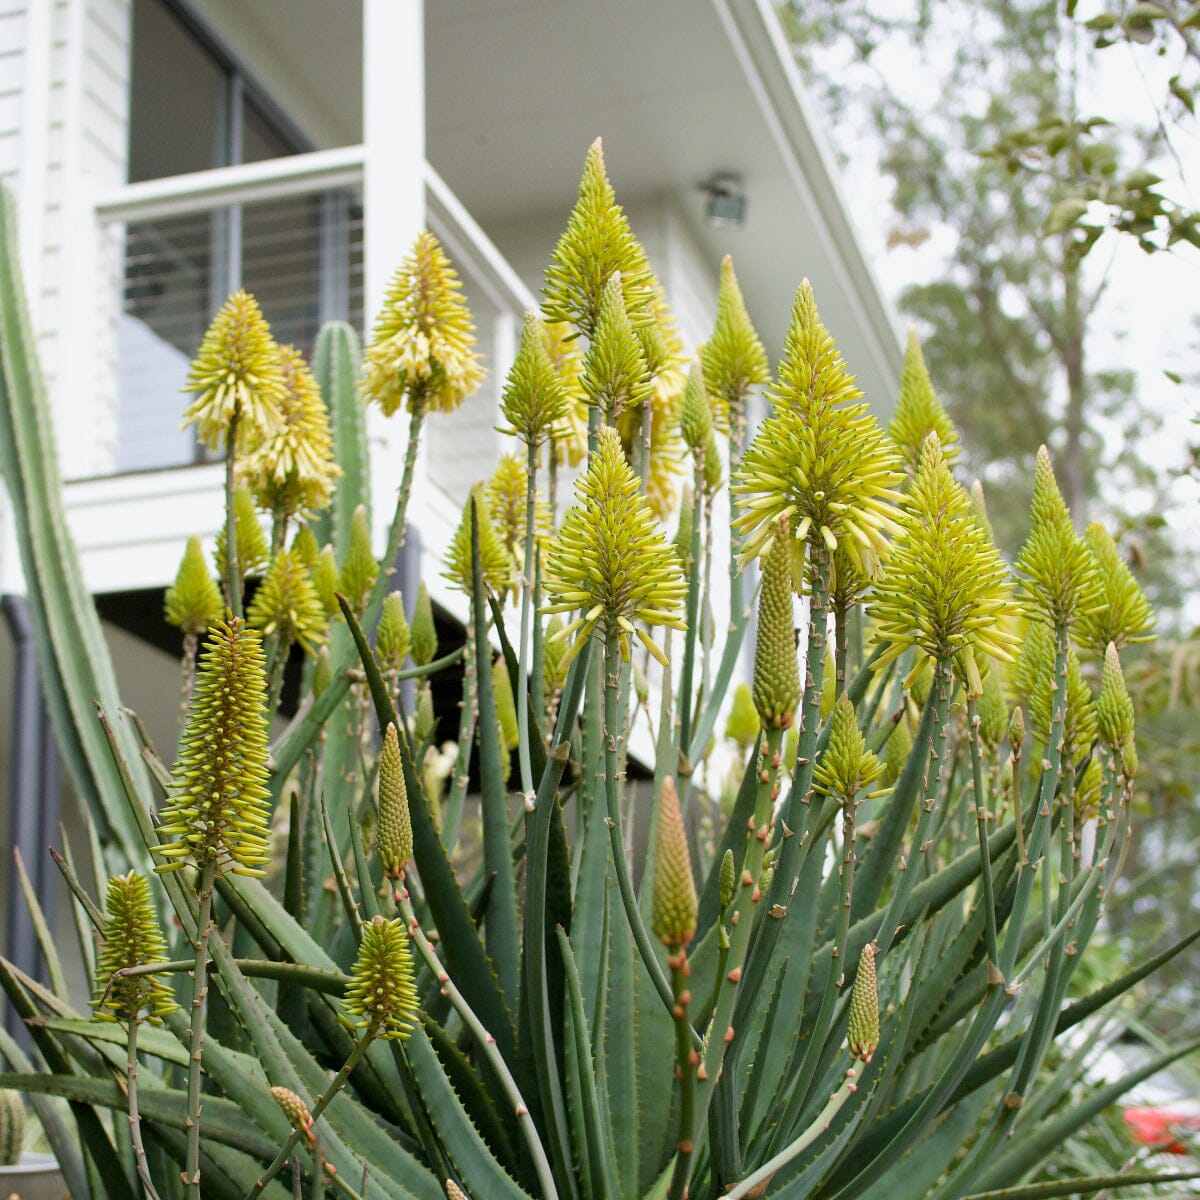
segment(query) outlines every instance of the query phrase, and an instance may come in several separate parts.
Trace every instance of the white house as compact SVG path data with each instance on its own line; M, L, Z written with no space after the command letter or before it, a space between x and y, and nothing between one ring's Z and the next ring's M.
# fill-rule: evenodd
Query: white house
M170 735L175 713L153 697L173 693L175 659L139 639L162 639L161 588L172 579L189 533L214 534L221 517L220 471L179 428L185 367L218 304L237 285L255 291L277 336L308 350L321 321L338 316L368 329L388 278L422 224L437 232L465 280L491 377L455 420L453 442L433 418L410 518L418 530L423 574L432 584L468 485L489 471L499 452L494 428L497 387L513 354L522 311L536 303L542 270L569 211L588 144L602 134L609 172L690 344L707 335L721 256L732 253L752 316L771 354L779 352L795 285L809 275L825 318L870 399L886 409L896 392L900 357L896 329L845 211L830 153L768 0L59 0L0 0L0 175L18 196L22 258L55 424L73 531L115 644L127 700ZM57 787L36 707L21 686L21 579L10 527L0 510L0 588L9 617L0 642L0 763L0 844L22 844L37 876L47 868L42 847L56 829ZM386 523L400 471L397 435L382 422L371 425L376 518ZM14 922L7 946L20 959L30 948ZM714 199L733 202L722 221L710 209Z

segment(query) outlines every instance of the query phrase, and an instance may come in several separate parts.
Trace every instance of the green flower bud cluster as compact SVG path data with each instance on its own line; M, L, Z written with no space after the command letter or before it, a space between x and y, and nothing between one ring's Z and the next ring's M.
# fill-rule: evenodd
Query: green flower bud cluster
M359 1025L380 1038L405 1040L410 1036L418 1020L418 1004L409 938L402 919L389 920L377 915L362 928L362 937L344 999L346 1012L360 1018Z
M96 964L93 1006L99 1019L127 1023L141 1019L144 1014L154 1024L178 1009L172 990L163 980L153 975L123 976L122 971L167 961L166 945L155 910L147 878L135 870L125 875L113 877L108 880L103 941Z

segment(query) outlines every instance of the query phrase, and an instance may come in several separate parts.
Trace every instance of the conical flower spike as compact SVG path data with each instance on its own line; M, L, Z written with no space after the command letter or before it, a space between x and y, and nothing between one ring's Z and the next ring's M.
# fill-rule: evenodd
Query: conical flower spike
M262 875L261 867L268 861L269 819L267 779L268 737L263 651L259 634L234 618L212 628L202 654L194 694L183 733L179 758L172 772L174 783L163 811L159 833L165 842L155 851L169 861L158 870L171 870L188 863L214 865L218 874L230 869L237 874Z
M1054 675L1054 638L1049 626L1030 622L1017 666L1017 684L1022 696L1026 700L1034 734L1043 747L1048 742L1052 724L1054 699L1056 690ZM1064 717L1063 744L1076 762L1089 752L1097 731L1097 714L1090 689L1084 680L1076 652L1070 648L1067 659L1067 702Z
M576 485L576 504L567 512L557 537L548 544L543 583L550 602L543 611L554 613L584 609L584 615L570 623L558 636L564 640L574 635L572 656L597 626L618 636L623 656L629 656L629 635L634 633L665 666L662 650L633 621L684 628L679 609L687 591L677 555L656 530L654 518L623 455L618 434L611 428L601 429L588 470Z
M834 706L830 735L827 747L814 769L814 785L817 791L838 799L851 800L864 788L869 786L883 772L883 764L867 747L857 722L854 706L844 692Z
M1091 523L1085 532L1083 540L1094 559L1099 590L1099 602L1093 611L1081 613L1074 627L1074 636L1080 646L1098 657L1103 655L1110 642L1119 650L1127 644L1153 640L1154 615L1143 592L1105 527L1099 523Z
M530 446L537 446L550 437L555 425L567 417L570 400L566 388L547 351L544 332L537 314L529 311L525 316L519 348L507 378L501 400L501 409L510 428L502 430L519 438Z
M1024 744L1026 731L1023 709L1017 705L1013 710L1008 727L1008 742L1014 753L1019 753Z
M362 937L344 999L347 1013L361 1018L359 1024L383 1038L405 1040L410 1036L418 1020L418 1004L408 935L401 919L388 920L376 915L372 921L363 926Z
M286 387L279 360L278 350L255 298L242 290L231 295L208 328L196 358L191 364L185 391L196 393L196 398L184 413L183 428L196 424L199 441L215 452L225 447L229 427L237 416L240 437L271 437L282 423L282 407L286 401Z
M880 1031L877 983L874 944L866 944L860 955L851 996L848 1030L848 1047L853 1058L869 1063L879 1043Z
M503 655L499 655L493 660L492 673L494 702L500 733L501 745L510 752L516 749L519 743L519 731L517 711L506 661Z
M1014 656L1018 644L1002 623L1010 604L1011 586L1005 564L976 521L969 500L945 463L936 434L929 434L901 516L901 529L877 582L872 614L877 626L875 639L887 645L879 665L895 660L911 646L919 652L910 681L924 661L944 662L953 660L970 693L977 696L983 690L979 662L982 655L1006 662Z
M313 1129L314 1123L308 1105L294 1092L284 1086L274 1086L269 1091L293 1127L303 1133L310 1143L314 1140Z
M740 556L743 563L765 551L777 531L776 520L784 516L798 541L819 535L832 551L843 540L864 575L872 576L876 561L887 553L886 535L895 531L895 506L901 497L895 489L902 479L899 456L864 402L817 310L807 279L797 292L778 380L773 393L775 413L763 423L738 467L733 492L740 498L735 528L745 538Z
M452 1179L445 1180L445 1189L448 1200L470 1200L470 1198L464 1190Z
M1096 818L1099 812L1104 779L1101 765L1098 757L1092 757L1088 761L1082 776L1076 784L1074 797L1075 819L1080 822Z
M432 605L426 586L423 581L419 584L418 592L410 628L411 640L410 654L414 663L419 666L425 666L432 662L437 653L438 641Z
M289 344L278 348L280 368L285 385L285 394L281 406L281 421L274 435L248 439L248 455L239 465L239 480L252 489L259 505L269 513L308 514L327 508L332 498L334 485L341 472L334 460L328 413L314 376L297 349Z
M732 739L744 754L754 745L760 730L760 722L749 684L742 682L735 687L730 711L725 728L725 736Z
M655 935L669 948L684 948L694 933L697 916L697 900L688 847L676 787L672 777L667 776L663 782L659 814L652 900L652 928Z
M167 589L164 604L166 621L187 635L196 636L220 619L223 609L219 587L209 572L199 537L194 536L189 539L174 585Z
M332 619L341 612L337 600L337 594L340 588L339 572L332 545L326 544L318 555L311 572L311 578L327 619Z
M364 610L378 575L379 565L372 548L371 537L364 506L359 504L353 513L344 558L339 571L338 589L347 599L352 610L361 615Z
M699 363L693 363L684 391L680 422L680 432L689 449L694 453L706 445L713 424L711 412L705 388L705 381Z
M513 568L512 557L497 532L485 490L481 484L476 484L472 489L463 513L462 519L447 550L444 577L469 596L472 591L473 568L472 563L472 526L476 521L483 587L494 596L501 596L510 587Z
M794 620L791 551L787 535L776 538L763 564L763 578L759 599L757 636L752 691L754 706L762 725L767 728L786 729L792 725L800 695L800 683L797 662Z
M1098 731L1103 742L1118 754L1132 742L1135 720L1134 707L1126 687L1116 647L1111 642L1106 651L1100 689L1096 705Z
M736 882L734 857L731 849L726 849L722 858L718 882L719 886L719 899L721 908L724 909L728 907L734 896Z
M924 442L930 432L937 434L947 464L953 466L958 454L958 435L954 426L937 397L932 385L916 330L909 328L902 372L899 400L887 433L902 454L909 473L915 472L919 466Z
M236 526L236 542L238 566L244 578L259 574L270 558L270 549L256 510L252 493L246 487L237 487L234 494L234 507ZM223 523L217 534L213 560L220 578L224 579L226 575L226 528Z
M725 429L742 418L746 399L753 387L768 382L770 375L767 354L751 322L739 287L731 258L727 254L722 263L714 329L702 351L702 365L710 396L714 402L714 419L718 427Z
M104 937L96 968L93 1006L99 1019L129 1023L137 1020L148 1010L148 1018L153 1024L178 1009L172 991L163 980L152 975L118 976L119 971L167 961L166 945L153 904L147 877L132 871L126 875L110 878L107 889Z
M310 657L326 639L328 627L323 605L309 574L297 555L287 550L278 552L247 610L247 623L267 637L274 635L285 648L297 642Z
M1091 553L1075 533L1070 516L1057 484L1048 450L1043 446L1038 450L1032 505L1030 533L1016 563L1016 570L1023 579L1023 593L1030 614L1052 626L1069 625L1078 617L1096 608L1099 602L1095 563Z
M389 671L400 671L409 652L411 642L409 626L405 615L402 595L398 592L390 592L384 598L376 639L376 653L383 669Z
M590 339L594 336L604 289L616 271L620 273L625 310L635 325L653 321L653 277L643 249L636 240L606 174L601 141L598 137L588 151L578 196L567 225L554 250L545 276L543 312L547 322L569 322Z
M652 383L639 341L635 335L624 305L620 275L615 273L605 287L593 335L583 361L582 388L589 404L598 408L607 422L612 423L627 409L639 409L650 397Z
M385 415L391 415L404 403L411 410L427 407L430 411L451 412L481 384L485 374L477 355L473 320L461 292L461 283L434 234L423 230L392 279L375 324L372 341L364 355L362 391L367 401L378 403Z
M303 525L299 529L293 539L291 549L305 566L311 571L316 562L320 549L317 543L315 535L309 525Z
M913 746L913 737L907 720L903 715L890 735L884 749L884 770L880 780L884 786L890 787L899 779Z
M486 495L495 529L511 559L511 586L516 587L516 577L523 565L528 505L528 474L525 464L514 454L503 455L486 486ZM534 503L534 528L535 548L551 533L552 523L548 507L542 500L539 493L535 492Z
M378 757L378 821L377 852L385 874L394 880L398 879L412 855L413 839L407 792L396 727L389 722Z
M1008 708L999 670L990 669L985 677L983 690L978 700L977 711L979 719L979 735L984 747L993 751L1004 738L1008 723Z

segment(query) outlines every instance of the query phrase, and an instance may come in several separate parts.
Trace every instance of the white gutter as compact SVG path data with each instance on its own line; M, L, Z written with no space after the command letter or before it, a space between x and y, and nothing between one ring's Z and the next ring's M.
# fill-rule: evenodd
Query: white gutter
M825 245L829 247L846 293L856 298L869 334L870 350L881 378L892 382L891 395L898 394L902 344L899 320L866 259L842 190L836 161L817 118L771 0L711 0L799 197L814 216Z

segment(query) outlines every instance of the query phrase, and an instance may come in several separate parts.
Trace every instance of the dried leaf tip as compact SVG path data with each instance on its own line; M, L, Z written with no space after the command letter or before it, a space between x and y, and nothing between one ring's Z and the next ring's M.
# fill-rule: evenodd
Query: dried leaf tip
M387 1039L408 1039L417 1022L418 1004L408 934L401 919L390 920L377 916L363 926L361 940L344 1001L347 1013L361 1018L359 1024L372 1034Z
M697 916L697 900L688 847L674 779L669 776L663 780L659 810L652 902L652 930L668 948L684 948L694 933Z

